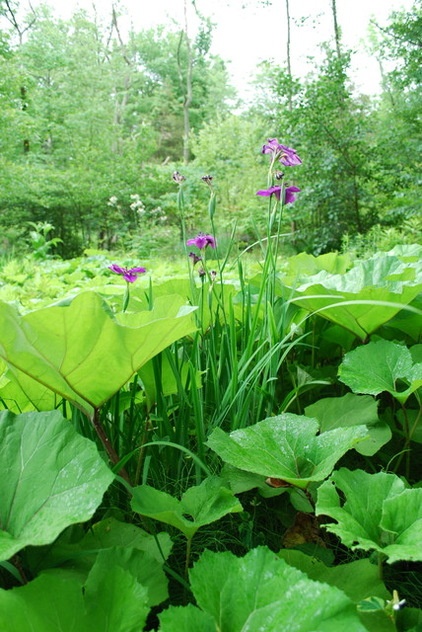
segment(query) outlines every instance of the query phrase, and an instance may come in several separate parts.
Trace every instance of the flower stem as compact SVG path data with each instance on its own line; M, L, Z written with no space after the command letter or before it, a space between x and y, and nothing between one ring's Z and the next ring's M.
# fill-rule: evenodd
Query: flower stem
M113 465L119 464L120 458L118 454L117 454L108 437L101 423L100 418L100 409L95 407L93 416L91 420L95 430L102 444L105 449L110 460ZM124 467L117 473L128 482L130 483L129 477Z
M127 309L129 303L130 295L129 282L126 282L126 286L125 293L123 299L122 313L123 311L124 313Z

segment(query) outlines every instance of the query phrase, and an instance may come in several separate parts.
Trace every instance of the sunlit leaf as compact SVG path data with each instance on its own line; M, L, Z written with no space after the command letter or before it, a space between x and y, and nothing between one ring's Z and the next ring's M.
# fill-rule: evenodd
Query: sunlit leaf
M216 626L213 617L209 614L199 609L191 603L184 607L180 606L172 606L163 611L159 616L160 622L160 632L174 632L178 631L182 632L216 632Z
M383 253L369 259L355 262L353 268L343 273L331 273L324 269L314 274L304 274L299 267L294 275L294 260L290 264L290 268L284 280L288 297L293 291L295 303L310 311L315 312L347 329L363 340L371 333L390 320L416 297L422 291L422 269L420 261L402 261L399 256L389 253Z
M355 603L360 601L370 596L375 596L385 599L392 598L379 575L378 565L371 563L369 559L362 559L334 566L327 566L321 561L298 550L290 549L283 549L277 554L290 565L304 572L311 579L327 583L340 589Z
M73 299L68 306L54 306L34 311L22 316L9 304L0 304L0 356L8 365L11 373L24 391L31 384L31 391L27 398L34 399L34 380L43 389L48 388L90 413L93 407L98 407L122 387L143 364L176 340L195 330L191 315L194 308L186 306L182 298L174 296L157 300L152 310L113 316L105 302L96 293L84 292Z

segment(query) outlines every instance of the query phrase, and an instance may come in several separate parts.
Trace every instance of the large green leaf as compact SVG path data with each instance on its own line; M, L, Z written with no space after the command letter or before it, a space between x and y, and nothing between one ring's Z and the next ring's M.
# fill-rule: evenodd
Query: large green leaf
M401 403L405 403L410 394L422 386L422 363L414 363L411 353L407 347L390 341L381 339L381 340L371 342L345 354L343 361L339 368L339 379L350 387L353 392L377 395L383 392L389 392ZM401 382L403 387L398 390Z
M316 418L320 424L321 433L336 428L351 427L358 425L367 425L369 438L355 446L356 451L367 456L372 456L385 444L391 439L392 433L388 424L378 418L376 399L368 395L356 395L352 393L348 393L342 397L324 398L305 408L306 415Z
M28 390L28 399L34 400L34 381L40 385L41 390L48 388L77 405L88 413L103 403L122 387L143 364L176 340L194 331L192 312L195 308L184 305L184 299L177 296L163 297L156 301L152 310L135 313L124 313L114 317L105 302L94 292L86 292L79 295L67 306L53 306L31 312L22 316L11 305L0 303L0 357L9 365L10 373L19 383L23 391Z
M353 561L348 563L329 567L319 560L298 550L292 549L283 549L277 554L290 565L307 574L310 579L327 583L340 589L355 603L371 596L376 596L386 600L392 598L379 575L378 565L370 562L368 558Z
M384 583L380 577L378 565L370 562L369 558L356 560L348 563L328 567L321 561L298 550L292 549L283 549L277 554L290 565L304 572L310 579L326 583L343 591L354 603L359 605L363 600L376 598L377 602L382 604L379 611L366 613L359 610L359 617L367 629L372 632L396 632L396 627L394 623L383 609L386 601L391 600L391 595L386 588Z
M295 303L312 312L317 312L322 316L344 327L363 340L383 324L387 322L412 301L422 290L422 269L420 261L404 261L395 253L382 253L367 260L357 261L352 269L344 273L333 274L324 269L317 273L304 275L299 267L295 274L291 268L283 281L290 299L293 291Z
M144 551L130 547L113 547L99 552L87 580L86 585L101 586L103 582L103 577L107 577L109 569L117 567L129 572L131 576L135 578L137 582L147 589L147 602L150 607L160 604L168 598L167 579L162 567L162 560L160 563L149 554Z
M333 274L343 274L352 266L351 257L347 254L340 254L336 252L332 252L317 256L302 252L297 255L290 257L285 263L283 269L283 277L293 284L298 279L309 278L323 270Z
M209 614L199 609L191 603L184 607L173 606L165 610L159 615L160 623L161 624L159 630L162 632L216 632L217 628L213 617Z
M217 427L212 433L206 443L226 462L240 469L267 477L279 479L301 488L306 488L311 481L323 481L331 472L337 461L360 440L367 436L366 426L356 426L352 428L339 428L315 436L319 430L319 423L314 419L289 413L285 413L280 416L269 418L245 429L238 430L227 434Z
M336 520L337 524L330 523L325 525L326 529L336 534L345 545L353 549L374 550L385 555L390 563L401 560L422 561L422 489L406 489L402 480L394 474L383 473L369 474L361 470L352 471L341 468L319 487L316 514L328 516ZM336 488L340 489L345 499L344 505Z
M222 479L215 477L209 477L198 486L193 486L186 491L180 500L166 493L145 485L139 486L133 489L133 498L131 504L133 510L138 513L171 525L177 528L188 538L192 538L198 529L219 519L229 513L243 511L242 506L231 490L225 487Z
M149 609L147 589L139 583L135 575L121 564L115 563L113 555L96 562L86 581L76 573L59 570L47 571L26 585L6 591L0 589L0 629L9 632L58 632L90 632L94 631L109 632L139 632L144 626Z
M0 379L0 406L17 414L37 410L52 410L57 408L62 398L49 389L38 382L21 374L21 383L17 382L13 374L8 368L6 364L0 358L0 370L4 372Z
M154 557L158 562L162 563L170 554L172 547L172 542L170 536L165 532L155 534L154 536L134 524L121 522L112 517L109 517L93 525L79 544L80 550L85 550L106 549L116 547L128 547L143 551Z
M45 413L27 413L17 416L7 412L0 413L0 444L1 448L0 469L0 559L6 560L26 545L39 545L51 543L68 525L88 520L94 513L101 501L104 493L114 478L112 473L98 454L95 444L79 435L67 421L56 411Z
M113 517L109 517L91 526L87 533L83 528L78 529L74 526L67 529L51 544L45 546L27 547L25 554L26 563L34 575L45 569L61 566L70 566L84 574L89 572L96 560L99 553L112 548L132 549L146 553L148 557L152 557L161 566L171 553L172 543L169 533L163 532L153 535L133 524L120 522Z
M206 550L190 572L191 586L199 608L207 615L205 630L218 630L222 632L256 632L261 629L267 632L279 632L284 629L293 632L336 632L346 629L350 632L365 632L365 627L360 623L353 604L346 595L336 588L310 580L305 574L291 567L264 546L250 551L245 557L239 558L229 552L217 553ZM181 620L180 609L169 608L160 618L162 632L173 632L182 628L184 632L198 632L194 618L184 618L184 628L176 627L175 622ZM209 616L214 620L214 629L208 625ZM191 605L188 609L192 615L193 610Z

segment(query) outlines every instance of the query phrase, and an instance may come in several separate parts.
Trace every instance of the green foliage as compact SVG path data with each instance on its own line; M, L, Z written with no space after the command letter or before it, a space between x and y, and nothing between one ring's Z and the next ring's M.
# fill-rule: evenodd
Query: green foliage
M0 309L1 406L12 411L48 410L16 417L4 412L9 440L1 443L5 508L20 529L0 531L6 544L0 569L0 628L135 630L159 626L149 608L161 608L161 630L267 629L404 631L416 626L418 614L401 615L403 581L397 579L397 563L420 564L421 501L419 481L421 354L421 247L415 244L380 252L375 243L393 243L402 222L417 241L417 150L420 137L413 61L402 85L392 76L379 104L355 96L348 80L350 55L329 52L318 73L302 82L267 64L258 109L228 116L227 99L231 96L223 61L210 55L212 29L205 17L191 42L183 29L159 29L119 37L116 12L111 36L105 25L81 11L68 21L56 20L45 7L20 46L0 46L2 111L0 189L2 252L22 254L29 239L35 256L7 260L1 272ZM287 168L282 185L300 184L301 196L285 208L273 195L265 209L255 189L275 182L275 156L266 175L263 170L269 156L258 155L264 133L276 137L280 126L303 160L299 170ZM141 256L186 253L186 239L201 230L217 236L217 249L201 249L195 265L149 262L150 277L130 285L107 270L111 262L103 249L123 248L118 265L139 266ZM322 256L279 257L286 233L294 245ZM187 149L195 156L179 183L170 177ZM415 28L396 16L393 33L411 41ZM72 505L55 492L64 479L71 484ZM367 558L351 561L355 550L379 556L377 571ZM88 245L87 257L74 262L49 258L77 254ZM373 239L371 257L352 257ZM385 557L390 561L388 583L379 576ZM298 547L288 565L281 559L291 545ZM303 552L333 563L328 569ZM167 526L165 533L155 534L156 520ZM102 461L89 438L106 452ZM320 530L320 515L333 520ZM326 251L343 245L346 254ZM389 598L387 587L401 590ZM51 411L60 406L66 419Z
M317 261L302 259L300 255L290 260L287 273L283 280L289 294L293 293L295 303L304 308L318 313L352 332L363 340L394 316L420 294L422 281L420 261L413 260L411 246L407 257L404 253L379 253L368 259L356 262L350 270L342 270L337 274L323 268L316 272Z
M414 363L409 349L403 346L387 340L377 340L346 354L342 363L339 368L339 378L345 383L356 393L365 393L377 395L383 392L388 392L400 402L404 404L410 395L422 386L422 362ZM403 388L398 389L401 383Z
M345 452L353 447L356 443L368 434L365 425L352 428L341 428L325 432L315 436L319 429L318 422L314 419L289 413L268 419L248 428L235 431L227 435L217 427L210 436L207 443L226 462L240 469L267 477L280 480L300 488L305 488L313 481L321 481L329 475L337 462Z
M182 497L180 501L168 494L148 486L141 486L133 489L132 509L141 515L149 517L171 525L182 531L186 538L191 539L199 528L214 522L229 513L242 511L242 507L231 491L222 485L222 480L217 477L206 478L199 486L190 487Z
M57 411L42 413L27 413L16 417L10 412L0 412L0 423L2 454L1 464L2 474L0 478L2 502L0 524L0 558L5 561L26 546L51 543L68 525L87 520L92 516L100 503L103 495L114 478L100 457L94 445L86 439L79 436Z
M79 630L83 632L95 629L113 632L134 632L144 625L149 611L147 589L137 581L137 571L123 560L116 561L116 553L112 551L99 557L85 581L79 574L61 570L54 570L44 573L25 586L8 591L0 590L0 620L2 629L28 631L38 629L48 632L56 631L58 626L64 631Z
M109 488L93 525L68 526L91 518L93 512L61 523L53 534L46 529L46 540L20 540L2 565L7 587L22 579L20 568L30 578L29 585L0 592L5 614L24 629L17 607L34 621L45 616L45 599L38 595L48 589L55 600L54 620L107 628L106 616L117 630L144 623L150 607L161 606L170 594L170 607L160 615L162 629L215 626L215 612L204 598L201 586L215 586L215 603L224 603L234 584L261 604L260 577L277 558L260 559L255 544L271 542L275 550L288 541L288 531L296 524L298 542L314 551L316 542L297 526L300 515L316 529L314 500L317 496L316 513L335 519L325 528L340 539L347 559L355 549L390 557L392 573L400 560L410 564L419 561L419 488L412 489L396 474L369 474L354 467L393 462L398 475L417 480L417 459L410 455L420 426L418 383L403 397L420 359L420 347L407 341L418 336L417 298L405 293L418 288L419 249L414 245L361 262L344 255L300 256L273 267L264 259L262 273L256 276L254 263L244 259L252 274L249 278L241 265L228 274L228 261L203 257L203 266L215 266L221 278L198 281L175 266L161 282L142 279L131 285L127 312L119 312L126 284L108 270L109 260L101 252L74 262L46 260L36 264L37 278L29 260L20 264L11 260L3 269L2 278L19 290L28 307L30 290L36 288L42 306L23 315L13 306L3 303L2 354L7 361L0 386L3 406L54 408L65 395L66 428L96 439L121 477ZM356 566L337 562L329 569L295 557L270 571L286 583L273 589L266 584L267 602L255 611L239 605L239 617L267 628L273 615L291 628L291 598L280 603L279 594L311 580L291 574L295 565L312 578L336 586L335 598L324 593L324 603L341 596L349 620L371 631L394 632L396 615L380 577L372 582L376 568L364 559ZM384 314L375 339L356 347L356 337L347 333L339 310L332 325L318 303L336 285L341 296L351 287L359 293L384 284L394 297L394 310ZM324 289L313 290L317 303L313 312L305 305L298 307L293 293L304 278L324 278ZM204 548L228 548L226 555L250 566L250 584L242 584L235 563L227 557L233 570L228 572ZM327 612L320 629L337 629L346 614L342 607ZM192 590L198 604L180 607L177 584ZM313 622L321 609L311 598L300 629ZM40 455L43 486L48 458L57 463L57 453L48 447L48 457ZM168 532L149 536L137 522L153 531L155 520L166 525ZM391 411L383 397L393 390L400 408ZM410 302L413 328L398 324ZM317 537L331 552L339 546L320 533ZM61 278L48 287L41 270ZM380 338L394 322L395 341ZM76 404L93 418L94 427L72 406ZM128 621L115 619L118 608L125 608ZM67 440L64 445L80 456L83 452ZM52 384L59 377L66 386L66 393ZM98 590L104 593L93 607L90 599ZM182 554L177 530L188 542ZM186 580L191 559L201 559L189 572L189 587ZM125 595L112 595L117 581ZM334 470L339 460L351 470ZM275 522L273 541L266 524ZM125 266L139 265L139 261L126 258ZM54 291L65 298L53 305ZM10 417L20 436L19 418ZM323 584L311 584L314 597ZM345 381L356 393L344 394ZM103 588L102 577L108 576L110 588ZM227 589L214 576L227 578ZM299 415L284 411L296 405ZM172 579L169 593L164 572ZM382 386L370 386L383 375ZM10 491L8 478L3 476L5 489ZM250 557L236 557L251 549ZM59 580L66 574L68 588ZM98 372L100 364L111 370Z
M352 549L374 550L386 557L389 563L405 559L421 561L422 493L422 489L406 489L405 483L396 475L383 473L369 474L361 470L351 471L343 468L333 473L332 477L318 488L317 515L324 515L335 519L337 524L326 524L326 529L338 535L344 544ZM336 488L341 491L345 500L343 505Z
M120 239L127 246L128 231L133 232L146 221L131 210L132 195L139 195L150 218L160 210L170 227L176 220L166 211L164 198L169 186L162 190L163 175L170 182L172 170L168 160L182 160L184 82L187 48L180 45L180 33L173 28L129 33L124 44L119 34L119 17L115 12L116 28L109 34L109 25L83 11L76 12L68 21L55 18L49 9L42 6L20 45L12 47L9 55L1 56L2 77L0 88L3 115L0 127L0 144L2 148L0 207L3 211L1 225L7 229L24 222L46 222L55 226L56 252L68 258L80 254L84 247L101 245L110 248ZM209 24L193 47L192 83L194 88L189 113L191 130L195 131L204 123L227 109L226 100L233 94L223 60L210 54L205 35L211 38L212 30ZM111 207L107 202L116 196L120 208ZM8 249L19 244L11 244L11 232L4 245Z
M322 398L305 409L306 415L316 418L320 424L321 431L325 432L330 429L360 425L365 425L368 429L368 437L354 447L359 453L370 456L378 452L392 437L391 429L385 421L379 419L377 411L377 403L371 396L361 396L348 393L342 397L328 398Z
M185 610L172 607L160 615L160 629L164 632L177 629L196 630L199 622L203 630L219 629L223 631L250 631L261 629L277 632L281 626L293 632L338 630L342 626L354 632L362 632L366 629L360 622L350 600L338 589L308 579L305 574L289 566L265 547L259 547L240 559L229 552L221 553L205 552L190 572L191 584L201 615L191 605Z
M8 336L3 340L1 356L9 366L11 378L17 381L22 391L30 401L41 402L48 396L47 390L66 398L89 415L124 385L142 365L176 339L193 331L195 327L191 318L192 309L182 304L178 297L169 298L165 301L157 301L153 310L113 317L104 301L94 292L79 294L68 306L53 306L22 316L7 303L0 306L2 320L8 331ZM95 368L105 364L108 369L100 380ZM18 351L22 340L26 340L26 350Z

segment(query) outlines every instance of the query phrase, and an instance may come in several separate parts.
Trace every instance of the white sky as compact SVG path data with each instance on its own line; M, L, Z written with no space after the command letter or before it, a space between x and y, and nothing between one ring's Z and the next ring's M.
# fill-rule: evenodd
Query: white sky
M247 97L247 83L254 74L257 63L266 59L273 59L276 64L284 65L286 58L287 34L285 0L270 0L270 6L265 6L264 0L196 0L197 9L216 23L212 51L226 60L235 85L241 96ZM354 51L352 66L352 77L358 89L365 93L375 93L379 90L380 74L377 61L366 53L364 43L370 19L375 18L378 23L385 24L392 10L409 9L413 6L412 0L337 0L338 23L342 30L344 46ZM331 9L331 0L290 0L291 28L291 53L293 74L302 75L312 70L312 65L306 61L309 56L319 56L319 44L333 37L333 29ZM182 23L184 0L119 0L114 2L127 12L127 25L132 24L137 31L159 24ZM94 4L99 14L109 15L113 0L46 0L59 15L66 18L77 8L91 9ZM192 35L195 30L195 15L191 12L189 20ZM32 5L37 6L43 0L32 0ZM23 6L26 0L20 0Z

